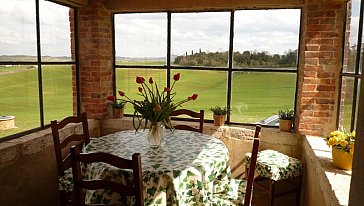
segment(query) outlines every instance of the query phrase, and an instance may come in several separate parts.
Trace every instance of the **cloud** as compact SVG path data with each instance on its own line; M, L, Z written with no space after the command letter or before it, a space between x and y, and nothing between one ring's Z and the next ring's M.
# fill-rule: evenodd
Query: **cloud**
M235 12L234 33L234 51L256 50L282 54L290 49L297 49L299 39L300 9L288 9L280 10L243 10ZM190 53L199 50L212 52L221 51L227 51L229 48L230 24L230 12L201 12L199 13L173 13L171 16L171 42L172 54L182 55L186 52ZM166 44L167 18L165 13L146 14L117 14L115 18L116 36L116 50L117 56L139 57L166 56Z
M166 13L154 13L148 14L144 13L142 14L119 14L115 15L115 38L116 56L137 57L161 57L166 56L167 50L167 17Z
M2 22L0 25L0 55L37 55L36 36L36 19L35 3L34 1L14 0L10 1L4 0L0 0L0 18ZM69 8L53 3L45 1L40 1L41 39L42 51L42 55L57 56L70 56L70 39L69 16Z
M289 49L297 49L299 39L300 9L273 9L271 10L239 10L235 11L234 34L234 51L243 51L247 50L268 51L272 54L277 53L282 54ZM229 47L230 12L195 12L191 13L172 13L171 46L172 54L180 55L188 52L201 50L210 52L221 51L227 51ZM137 14L115 14L116 56L139 57L165 57L167 52L167 13L141 13ZM2 22L0 26L0 55L36 55L35 1L13 0L0 0L0 18ZM59 56L70 56L70 46L69 9L63 6L51 2L40 0L41 35L42 55ZM353 0L353 14L351 27L352 31L350 39L351 45L356 44L358 27L358 12L359 0Z

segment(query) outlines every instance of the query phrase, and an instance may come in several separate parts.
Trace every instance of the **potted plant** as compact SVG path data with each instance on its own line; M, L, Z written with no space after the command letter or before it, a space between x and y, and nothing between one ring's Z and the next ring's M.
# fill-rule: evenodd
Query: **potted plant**
M280 110L278 111L279 121L279 127L281 131L289 132L291 131L293 122L295 117L294 110L284 109L286 110Z
M333 162L335 166L341 169L350 170L352 169L352 162L354 149L355 139L355 135L356 137L355 131L349 132L342 128L338 130L331 132L330 135L325 138L326 144L330 147L331 145L332 149L332 156Z
M225 118L227 114L230 114L230 109L229 109L226 107L222 108L219 106L214 106L216 107L211 107L209 110L213 112L214 125L217 126L223 126L225 121Z
M122 118L124 114L124 110L126 102L124 100L118 99L114 96L108 96L107 99L110 103L110 104L113 109L113 117L116 118Z

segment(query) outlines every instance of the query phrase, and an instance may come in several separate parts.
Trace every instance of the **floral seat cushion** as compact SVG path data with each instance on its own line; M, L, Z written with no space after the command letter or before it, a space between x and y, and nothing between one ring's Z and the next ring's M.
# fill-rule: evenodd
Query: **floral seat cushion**
M292 178L303 174L303 165L301 161L295 158L288 156L277 151L271 150L264 150L258 153L256 168L255 174L264 177L277 181L278 180ZM245 156L245 163L248 168L250 163L251 157L251 153L247 153Z
M58 181L59 179L59 190L65 190L67 192L73 191L73 182L72 169L70 168L65 171L64 170L65 174L64 176L59 176Z
M215 193L209 196L209 199L207 200L205 205L214 206L243 206L244 202L246 187L246 183L248 183L244 180L238 179L231 179L230 182L229 186L229 190L227 192Z

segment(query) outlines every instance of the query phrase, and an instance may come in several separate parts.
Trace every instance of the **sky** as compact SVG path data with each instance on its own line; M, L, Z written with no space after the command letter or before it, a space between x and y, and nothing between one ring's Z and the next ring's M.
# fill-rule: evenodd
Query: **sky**
M290 49L293 50L298 48L300 9L282 9L280 10L241 10L235 12L234 31L234 51L266 51L272 54L283 54ZM210 52L227 51L229 47L230 12L202 12L200 13L173 13L171 23L171 44L172 54L177 55L201 51ZM166 13L116 14L115 19L115 39L116 55L127 57L165 57L167 48L167 17ZM0 55L36 55L36 42L35 9L34 0L0 0ZM57 56L70 56L70 41L68 8L44 0L40 0L41 39L42 55ZM353 0L353 13L351 29L354 34L358 30L359 0ZM355 44L357 37L352 35L350 39L351 45Z

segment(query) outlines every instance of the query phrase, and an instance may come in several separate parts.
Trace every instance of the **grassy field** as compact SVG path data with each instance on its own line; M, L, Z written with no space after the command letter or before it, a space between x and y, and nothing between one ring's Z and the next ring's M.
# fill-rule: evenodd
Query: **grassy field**
M295 74L281 73L267 73L237 72L233 74L232 91L232 113L231 120L237 122L248 122L253 123L271 115L276 113L280 109L289 108L293 108L295 88ZM0 131L0 137L5 136L40 126L39 107L38 82L36 69L22 66L23 67L0 68L0 115L12 115L16 117L15 122L18 128L4 131ZM181 72L181 79L176 84L174 89L177 93L176 100L181 100L195 93L199 95L198 99L184 104L184 108L196 110L204 109L206 113L205 118L212 119L212 114L208 109L214 106L225 106L227 97L226 95L227 87L227 73L219 71L197 71L179 70L177 71L171 71L172 75L178 72ZM59 119L72 114L72 97L71 66L43 66L43 90L45 118L45 124L49 124L50 120L55 119ZM117 90L123 90L130 98L140 98L137 95L137 85L135 82L135 76L143 76L147 79L151 76L163 88L166 84L166 72L163 70L147 69L117 69L116 73L117 85ZM132 113L132 107L127 105L126 113Z
M27 69L23 66L18 67L0 68L0 115L10 115L15 116L15 124L19 128L2 131L0 131L0 137L1 137L38 127L40 126L39 105L37 70L33 68ZM45 124L49 124L52 119L60 119L65 116L72 115L72 97L71 66L44 66L42 71L43 79L43 89Z
M295 84L295 74L281 73L247 73L239 72L233 74L232 91L232 121L241 122L248 122L253 123L260 120L277 113L278 109L293 108L294 104ZM178 72L181 72L181 80L176 83L175 90L177 93L176 100L180 100L186 98L196 92L199 96L196 101L187 103L182 107L197 110L204 109L206 113L206 119L212 119L212 114L208 109L214 106L226 106L227 77L227 73L219 71L197 71L180 70L176 71L172 71L172 75ZM118 69L116 73L117 75L117 90L122 90L130 97L135 99L140 98L137 94L137 85L135 81L135 76L143 76L147 79L152 76L161 86L165 86L165 77L166 75L164 71L149 69L136 70L130 69ZM132 112L131 105L125 110L130 113Z

